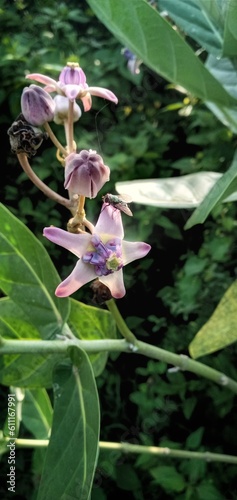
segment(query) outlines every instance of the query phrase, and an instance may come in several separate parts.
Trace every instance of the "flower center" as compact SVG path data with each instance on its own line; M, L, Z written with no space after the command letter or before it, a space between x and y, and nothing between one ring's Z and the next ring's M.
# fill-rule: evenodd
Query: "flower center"
M97 235L92 235L91 242L92 250L87 251L82 258L83 262L88 263L94 266L96 275L101 276L105 276L119 270L123 267L122 252L121 239L117 238L110 239L105 244L101 240Z

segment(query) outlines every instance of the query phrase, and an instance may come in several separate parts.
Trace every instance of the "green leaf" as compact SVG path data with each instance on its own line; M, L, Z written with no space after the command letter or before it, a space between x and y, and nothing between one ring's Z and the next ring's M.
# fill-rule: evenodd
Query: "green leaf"
M225 17L224 42L223 49L223 56L237 57L237 35L236 31L237 17L237 7L236 0L229 0L225 2L225 10L226 8Z
M68 324L75 336L83 340L108 339L112 339L116 338L116 324L110 312L109 311L86 305L73 299L70 299L71 307L70 315L68 320ZM103 371L107 361L108 356L107 352L89 354L89 358L92 364L95 376L97 376Z
M214 207L225 198L227 197L229 193L228 189L231 184L237 175L237 152L236 152L233 159L231 166L213 186L210 190L207 195L201 203L196 209L188 220L185 226L185 229L188 229L197 224L205 222L206 219Z
M158 466L151 469L150 472L156 483L160 485L165 491L170 492L172 491L179 492L183 491L185 489L186 485L185 481L182 475L178 473L174 466Z
M194 450L200 447L201 444L204 431L205 430L204 427L200 427L190 434L186 440L186 448L189 449L194 449Z
M37 500L50 500L57 498L89 499L97 457L99 437L99 404L96 385L91 365L85 352L76 348L71 348L70 353L73 364L60 364L55 372L54 383L54 414L51 438L48 447L39 490Z
M120 41L124 45L137 55L147 66L171 82L181 85L189 92L203 100L217 103L224 106L236 106L236 100L229 95L222 86L209 72L204 66L201 61L191 48L185 41L159 13L144 0L133 0L131 3L126 0L120 0L118 3L113 0L87 0L92 9L101 21Z
M237 281L235 281L228 289L222 298L214 312L205 325L201 328L192 341L189 346L190 355L195 358L209 354L225 347L229 345L237 340L237 313L236 315L237 307Z
M2 205L0 205L0 251L1 255L0 264L0 287L6 295L8 295L27 316L29 321L39 330L43 338L48 338L53 336L56 332L60 332L69 312L69 301L66 299L58 299L55 295L55 289L60 280L52 262L47 252L43 246L24 224L15 217Z
M197 42L200 46L205 48L209 52L213 53L214 55L218 56L222 53L223 34L222 36L223 28L222 23L217 23L215 17L206 14L204 5L197 0L174 0L176 1L159 0L159 10L163 9L164 11L168 12L170 18L187 34ZM215 3L218 9L217 1L211 3Z
M22 409L22 422L27 429L31 432L36 439L46 439L49 437L51 429L53 412L51 402L49 396L47 392L43 387L39 389L31 390L26 389Z
M237 67L235 59L231 59L225 58L218 59L210 54L205 63L206 67L215 78L219 81L229 94L236 98L237 98L236 80L237 78ZM234 133L237 133L237 112L236 108L223 106L217 103L209 102L205 102L207 106L225 126L229 127Z
M0 383L7 386L12 386L33 388L38 387L51 387L52 383L52 371L55 365L61 360L65 358L66 354L32 355L27 354L21 355L16 353L0 356ZM0 299L0 331L3 338L19 340L24 339L28 340L32 339L41 341L39 333L34 326L28 322L22 310L12 301L8 297Z

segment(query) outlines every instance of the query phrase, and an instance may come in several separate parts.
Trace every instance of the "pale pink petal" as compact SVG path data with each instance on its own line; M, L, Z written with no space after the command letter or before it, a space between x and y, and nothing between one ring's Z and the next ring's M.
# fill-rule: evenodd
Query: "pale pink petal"
M123 275L123 271L121 268L120 270L106 276L103 276L99 277L99 281L101 282L108 287L110 291L112 296L115 298L121 298L125 295L126 291L124 286Z
M123 261L125 265L137 259L143 258L150 251L151 247L149 244L142 242L131 242L123 241L122 244Z
M58 286L54 294L59 297L66 297L72 294L84 285L97 277L94 270L94 266L89 265L80 260L77 263L71 274Z
M90 110L92 105L92 101L91 96L88 92L84 97L80 97L81 100L83 104L84 110L86 112Z
M49 227L43 229L43 234L46 238L55 243L70 251L78 257L80 258L86 251L91 239L91 234L78 234L70 233L66 231L59 228L53 227Z
M120 211L112 206L104 203L101 210L98 220L95 227L95 233L100 234L110 234L111 236L115 236L122 239L124 235L123 225Z
M42 74L34 73L36 74L30 74L26 75L26 77L27 79L34 80L38 82L42 83L46 85L52 85L55 87L57 87L58 86L56 81L50 77L47 76Z
M90 94L96 96L101 97L114 102L117 104L118 102L118 100L114 93L109 90L104 88L96 87L88 87L88 92L90 92Z

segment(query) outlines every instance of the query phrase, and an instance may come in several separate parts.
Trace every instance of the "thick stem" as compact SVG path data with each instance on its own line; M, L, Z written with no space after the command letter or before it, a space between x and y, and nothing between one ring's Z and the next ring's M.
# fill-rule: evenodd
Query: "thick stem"
M89 353L106 352L123 352L140 354L150 358L155 359L180 368L183 371L188 371L207 379L223 387L226 387L237 395L237 382L226 375L208 366L194 360L185 355L175 354L152 345L136 340L135 344L124 340L114 340L110 339L102 340L81 340L77 339L73 340L65 338L65 340L54 340L50 341L44 340L7 340L1 337L0 348L0 355L9 354L39 354L66 353L68 348L72 346L77 346Z
M171 458L203 460L209 462L221 462L233 464L237 464L237 456L206 452L194 452L186 450L173 450L167 447L147 446L127 443L107 442L99 441L99 448L104 450L135 454L147 454ZM14 442L17 447L22 448L30 448L47 447L49 443L49 440L25 439L17 438ZM4 442L8 443L11 439L6 437Z

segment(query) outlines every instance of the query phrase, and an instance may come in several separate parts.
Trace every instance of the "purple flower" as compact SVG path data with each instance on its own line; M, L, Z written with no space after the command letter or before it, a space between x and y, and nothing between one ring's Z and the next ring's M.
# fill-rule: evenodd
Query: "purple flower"
M82 100L85 111L89 111L91 107L92 103L91 95L98 96L114 102L117 104L118 100L116 96L109 90L101 87L89 87L87 83L85 74L77 63L68 63L67 65L62 71L59 76L59 80L57 81L45 75L36 73L27 75L26 78L37 81L46 85L45 90L48 92L56 92L67 97L72 101L78 98Z
M140 73L140 69L139 68L142 63L142 60L139 60L136 56L136 55L132 53L129 49L126 48L122 50L122 53L127 60L128 61L127 66L127 67L132 74L135 75L139 74Z
M46 122L52 121L54 117L55 103L51 96L42 88L33 84L28 87L24 87L21 99L21 105L22 113L27 122L34 126L42 126Z
M88 150L82 150L79 154L73 153L67 156L65 164L65 178L64 187L74 193L85 196L89 198L95 198L98 192L109 179L110 177L110 171L109 167L105 165L101 156L96 153L96 151Z
M124 233L120 211L111 206L104 204L93 233L74 234L55 227L51 227L45 228L43 234L51 241L67 249L77 256L79 260L72 272L56 289L55 294L59 297L66 297L72 294L85 284L97 278L101 282L108 287L113 297L118 298L122 298L126 293L123 280L123 267L127 264L135 260L146 256L151 247L147 244L143 242L128 242L123 240Z

